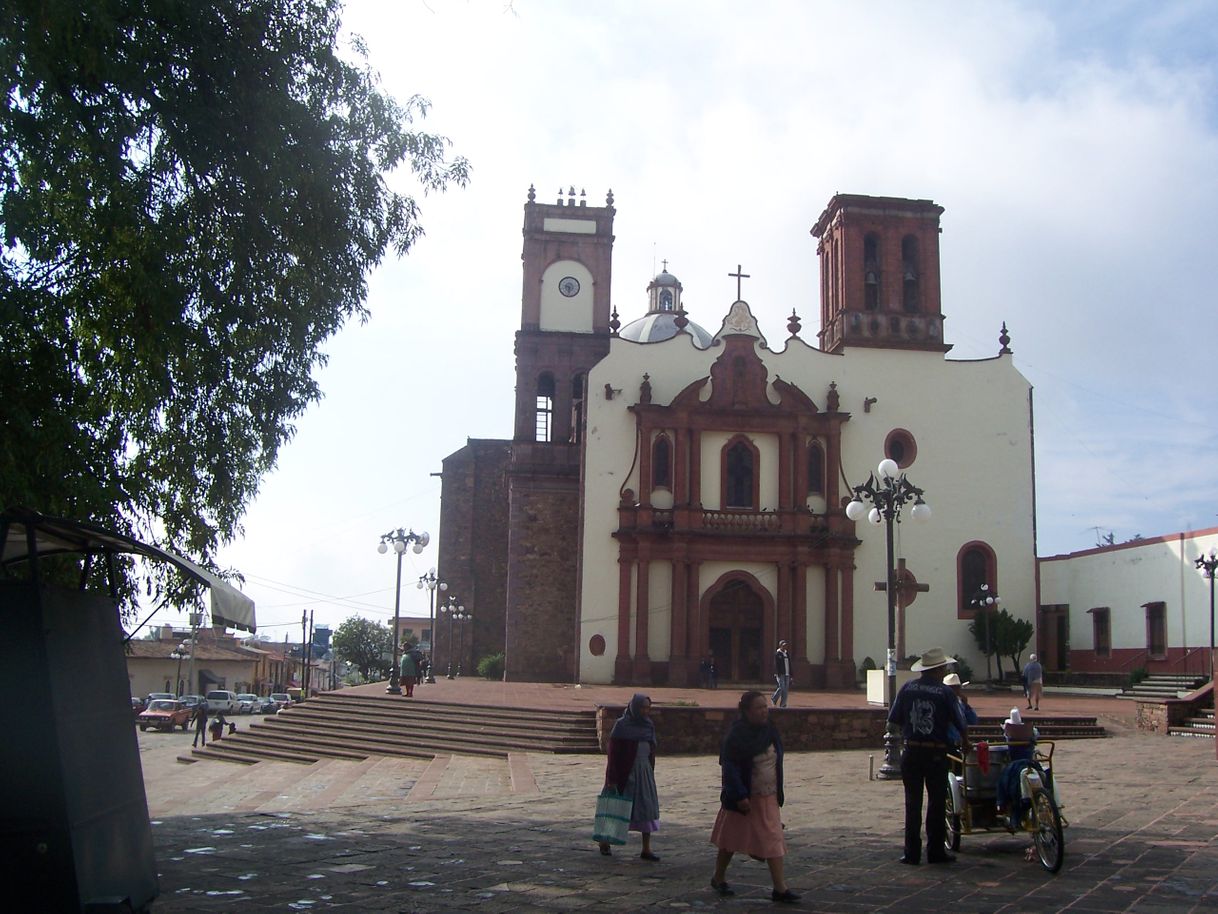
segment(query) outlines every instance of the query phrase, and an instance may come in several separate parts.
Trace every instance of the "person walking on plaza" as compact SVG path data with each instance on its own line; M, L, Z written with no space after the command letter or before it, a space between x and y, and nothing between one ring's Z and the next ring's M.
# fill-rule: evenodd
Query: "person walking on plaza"
M192 746L198 747L201 739L204 749L206 746L207 737L208 715L207 706L205 701L201 701L194 707L192 718L195 724L195 734Z
M1039 703L1043 694L1043 679L1044 673L1043 666L1038 662L1036 653L1031 653L1028 661L1023 670L1023 676L1027 684L1028 709L1039 710Z
M784 861L786 849L780 810L784 802L783 783L783 750L780 735L768 718L769 711L765 695L756 691L746 691L738 704L740 716L733 724L723 742L719 760L721 767L721 803L710 839L718 849L711 886L722 897L736 894L726 881L726 871L735 853L744 853L767 863L772 881L772 901L794 904L801 897L790 890L784 878Z
M399 668L401 686L405 691L405 697L413 697L413 691L418 675L418 667L417 652L409 647L401 656Z
M657 862L661 859L651 850L651 835L659 829L660 810L658 792L654 775L656 742L655 729L651 717L651 699L647 696L636 692L610 733L604 788L615 788L619 794L633 798L627 830L640 832L642 841L641 860ZM601 855L611 856L610 845L603 841L599 843Z
M954 726L960 735L960 745L964 751L968 751L968 726L955 694L944 682L948 665L957 662L937 646L924 653L911 667L912 672L922 672L921 677L907 682L898 692L889 713L888 723L900 728L904 741L901 769L905 801L904 851L900 862L909 865L921 864L921 841L923 793L925 788L927 800L926 824L927 862L933 864L954 862L955 857L946 850L946 800L949 740L949 726Z
M787 707L791 676L790 658L786 640L780 640L775 655L775 677L777 685L771 697L772 703L783 708Z

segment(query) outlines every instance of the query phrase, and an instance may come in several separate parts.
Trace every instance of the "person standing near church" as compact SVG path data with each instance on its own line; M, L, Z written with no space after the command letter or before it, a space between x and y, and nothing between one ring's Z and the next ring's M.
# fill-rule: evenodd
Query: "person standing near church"
M405 697L413 697L413 691L418 675L418 656L414 649L409 647L403 653L400 659L400 666L399 670L401 687L405 690Z
M904 851L899 862L909 865L921 864L921 844L923 789L927 796L926 829L927 862L931 864L951 863L956 860L946 849L946 800L949 740L949 727L953 725L960 736L960 744L964 751L968 751L968 726L952 688L944 684L948 665L957 662L937 646L924 653L911 667L912 672L921 672L921 677L907 682L898 692L889 713L888 723L900 728L904 741L901 769L905 800Z
M772 703L783 708L787 708L791 677L791 671L790 658L786 640L780 640L775 655L775 676L777 684L771 698Z
M659 797L654 774L656 742L655 728L651 716L651 699L644 694L636 693L610 732L604 788L614 787L619 794L633 798L627 830L640 832L642 844L640 858L650 862L658 862L661 858L651 851L651 835L659 829ZM607 842L599 842L601 855L612 856L611 848Z
M200 701L194 708L192 716L196 729L193 744L197 748L201 739L203 747L206 748L208 720L208 711L206 701Z
M1031 653L1028 661L1023 670L1023 676L1027 684L1028 693L1027 697L1029 709L1039 710L1039 703L1043 694L1043 679L1044 673L1043 666L1038 662L1036 653Z

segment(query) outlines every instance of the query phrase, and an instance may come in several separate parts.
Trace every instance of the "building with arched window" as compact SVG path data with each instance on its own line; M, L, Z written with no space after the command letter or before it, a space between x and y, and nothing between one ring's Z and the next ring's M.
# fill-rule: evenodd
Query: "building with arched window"
M981 582L1000 589L1008 612L1033 620L1037 606L1030 385L1013 365L1005 334L992 358L964 362L947 358L939 278L940 207L929 201L837 194L813 225L821 276L820 328L807 336L796 312L784 328L762 328L742 293L693 322L682 301L684 285L665 266L640 295L640 316L624 324L610 304L614 201L595 208L573 194L547 205L530 193L524 216L522 318L516 338L516 424L512 441L475 440L444 461L439 568L474 617L464 662L503 649L508 679L686 685L695 682L700 659L713 652L722 681L754 683L770 678L777 639L789 641L796 681L812 689L852 686L867 662L882 664L887 642L884 529L847 519L843 505L883 457L891 457L924 491L935 515L927 526L897 525L902 638L910 654L935 644L984 668L972 635L970 598ZM436 657L441 664L451 647L438 627ZM712 301L715 284L705 279L699 301Z

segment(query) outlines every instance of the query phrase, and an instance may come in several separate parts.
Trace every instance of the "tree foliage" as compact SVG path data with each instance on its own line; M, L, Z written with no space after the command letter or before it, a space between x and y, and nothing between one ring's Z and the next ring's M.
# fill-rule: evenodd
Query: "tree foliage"
M987 650L986 633L986 622L984 616L979 612L970 624L969 629L983 655L995 656L997 664L997 673L1000 680L1004 678L1003 657L1010 659L1013 669L1019 671L1019 657L1033 637L1034 632L1033 623L1014 617L1004 608L989 612L989 642Z
M239 519L303 411L321 396L312 371L326 360L320 346L350 318L365 319L366 274L390 250L403 255L422 232L415 195L467 181L468 162L448 156L448 140L414 127L429 105L417 96L400 105L381 90L358 42L349 52L339 47L340 0L10 0L0 21L0 151L0 347L0 506L19 505L103 524L211 561L216 547L240 532ZM412 193L388 186L388 173L403 167L412 173Z
M331 639L331 649L337 658L355 667L366 681L371 679L373 671L382 672L387 664L386 658L391 650L392 632L388 626L359 616L351 616L338 626Z

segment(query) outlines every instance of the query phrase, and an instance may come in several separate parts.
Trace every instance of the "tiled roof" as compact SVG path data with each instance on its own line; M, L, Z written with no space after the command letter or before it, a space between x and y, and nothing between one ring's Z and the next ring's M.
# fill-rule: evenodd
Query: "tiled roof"
M195 644L193 653L196 660L215 660L256 662L260 656L258 652L245 649L239 645L200 641ZM161 659L171 659L170 655L177 647L177 642L138 640L127 641L128 658Z

